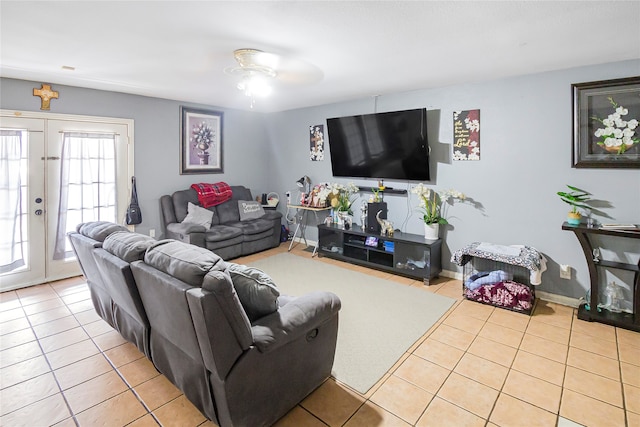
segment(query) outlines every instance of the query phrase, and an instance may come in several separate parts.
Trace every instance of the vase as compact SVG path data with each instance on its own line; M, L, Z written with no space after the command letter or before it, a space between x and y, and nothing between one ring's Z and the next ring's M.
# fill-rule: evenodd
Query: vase
M441 225L436 223L434 224L426 224L425 222L424 227L424 235L426 240L437 240L439 235L439 225Z
M569 225L576 226L580 224L581 220L581 214L578 212L569 212L567 218L567 222Z

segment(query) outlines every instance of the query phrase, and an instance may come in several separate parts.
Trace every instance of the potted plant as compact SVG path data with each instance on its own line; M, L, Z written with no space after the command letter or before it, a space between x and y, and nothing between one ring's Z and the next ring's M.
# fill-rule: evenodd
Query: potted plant
M571 209L568 214L567 223L571 225L579 225L582 215L578 210L578 208L588 210L592 208L586 204L590 199L591 193L573 186L567 185L567 187L572 191L568 192L556 192L562 201L571 205Z
M439 226L448 224L443 212L443 203L451 199L451 204L457 199L463 201L465 200L465 195L455 190L440 191L440 192L430 189L420 183L410 190L411 192L418 195L420 199L419 209L423 215L422 217L425 228L425 239L430 240L437 240L439 232Z

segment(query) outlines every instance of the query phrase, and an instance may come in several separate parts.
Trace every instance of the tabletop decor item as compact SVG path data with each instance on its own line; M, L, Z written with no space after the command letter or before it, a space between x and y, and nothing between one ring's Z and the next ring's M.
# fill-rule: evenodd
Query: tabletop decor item
M439 226L448 224L445 214L446 206L451 205L457 200L464 201L466 197L464 194L456 190L451 189L444 191L438 191L428 188L424 184L420 183L412 188L411 192L418 195L420 199L418 208L422 214L422 218L425 226L425 238L429 240L435 240L438 238Z
M640 168L640 129L638 129L640 117L640 76L620 79L573 84L573 141L572 166L576 168Z
M585 210L589 210L592 208L586 204L590 199L591 194L585 191L575 187L568 185L566 186L572 191L568 192L556 192L563 202L571 205L571 209L568 214L567 221L571 225L576 225L580 224L582 214L578 211L578 207Z

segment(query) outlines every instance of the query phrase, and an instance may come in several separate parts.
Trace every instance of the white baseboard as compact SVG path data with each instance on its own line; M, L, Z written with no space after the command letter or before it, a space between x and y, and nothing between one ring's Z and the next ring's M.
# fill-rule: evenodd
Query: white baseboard
M542 300L559 304L571 307L576 308L580 305L580 299L565 296L551 293L542 291L536 291L536 297Z

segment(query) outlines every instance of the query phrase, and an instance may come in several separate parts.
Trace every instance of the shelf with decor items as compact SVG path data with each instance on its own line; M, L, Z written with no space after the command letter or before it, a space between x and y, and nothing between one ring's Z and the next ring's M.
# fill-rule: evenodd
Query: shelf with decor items
M368 267L416 279L422 279L427 286L441 271L441 250L442 240L428 241L421 235L400 232L396 231L393 236L382 236L378 233L363 232L355 223L349 230L333 225L320 224L318 228L318 254L343 261Z
M580 305L578 311L578 318L583 320L600 322L622 328L640 332L640 261L635 264L606 260L594 259L594 246L592 242L592 236L597 235L611 236L619 238L640 239L640 229L636 228L622 229L608 229L600 227L589 227L585 224L573 225L564 222L561 229L574 232L583 250L587 263L590 280L590 300ZM633 313L623 312L617 313L604 309L598 311L598 304L600 283L598 275L598 268L606 268L630 271L634 273L632 288L632 307Z

